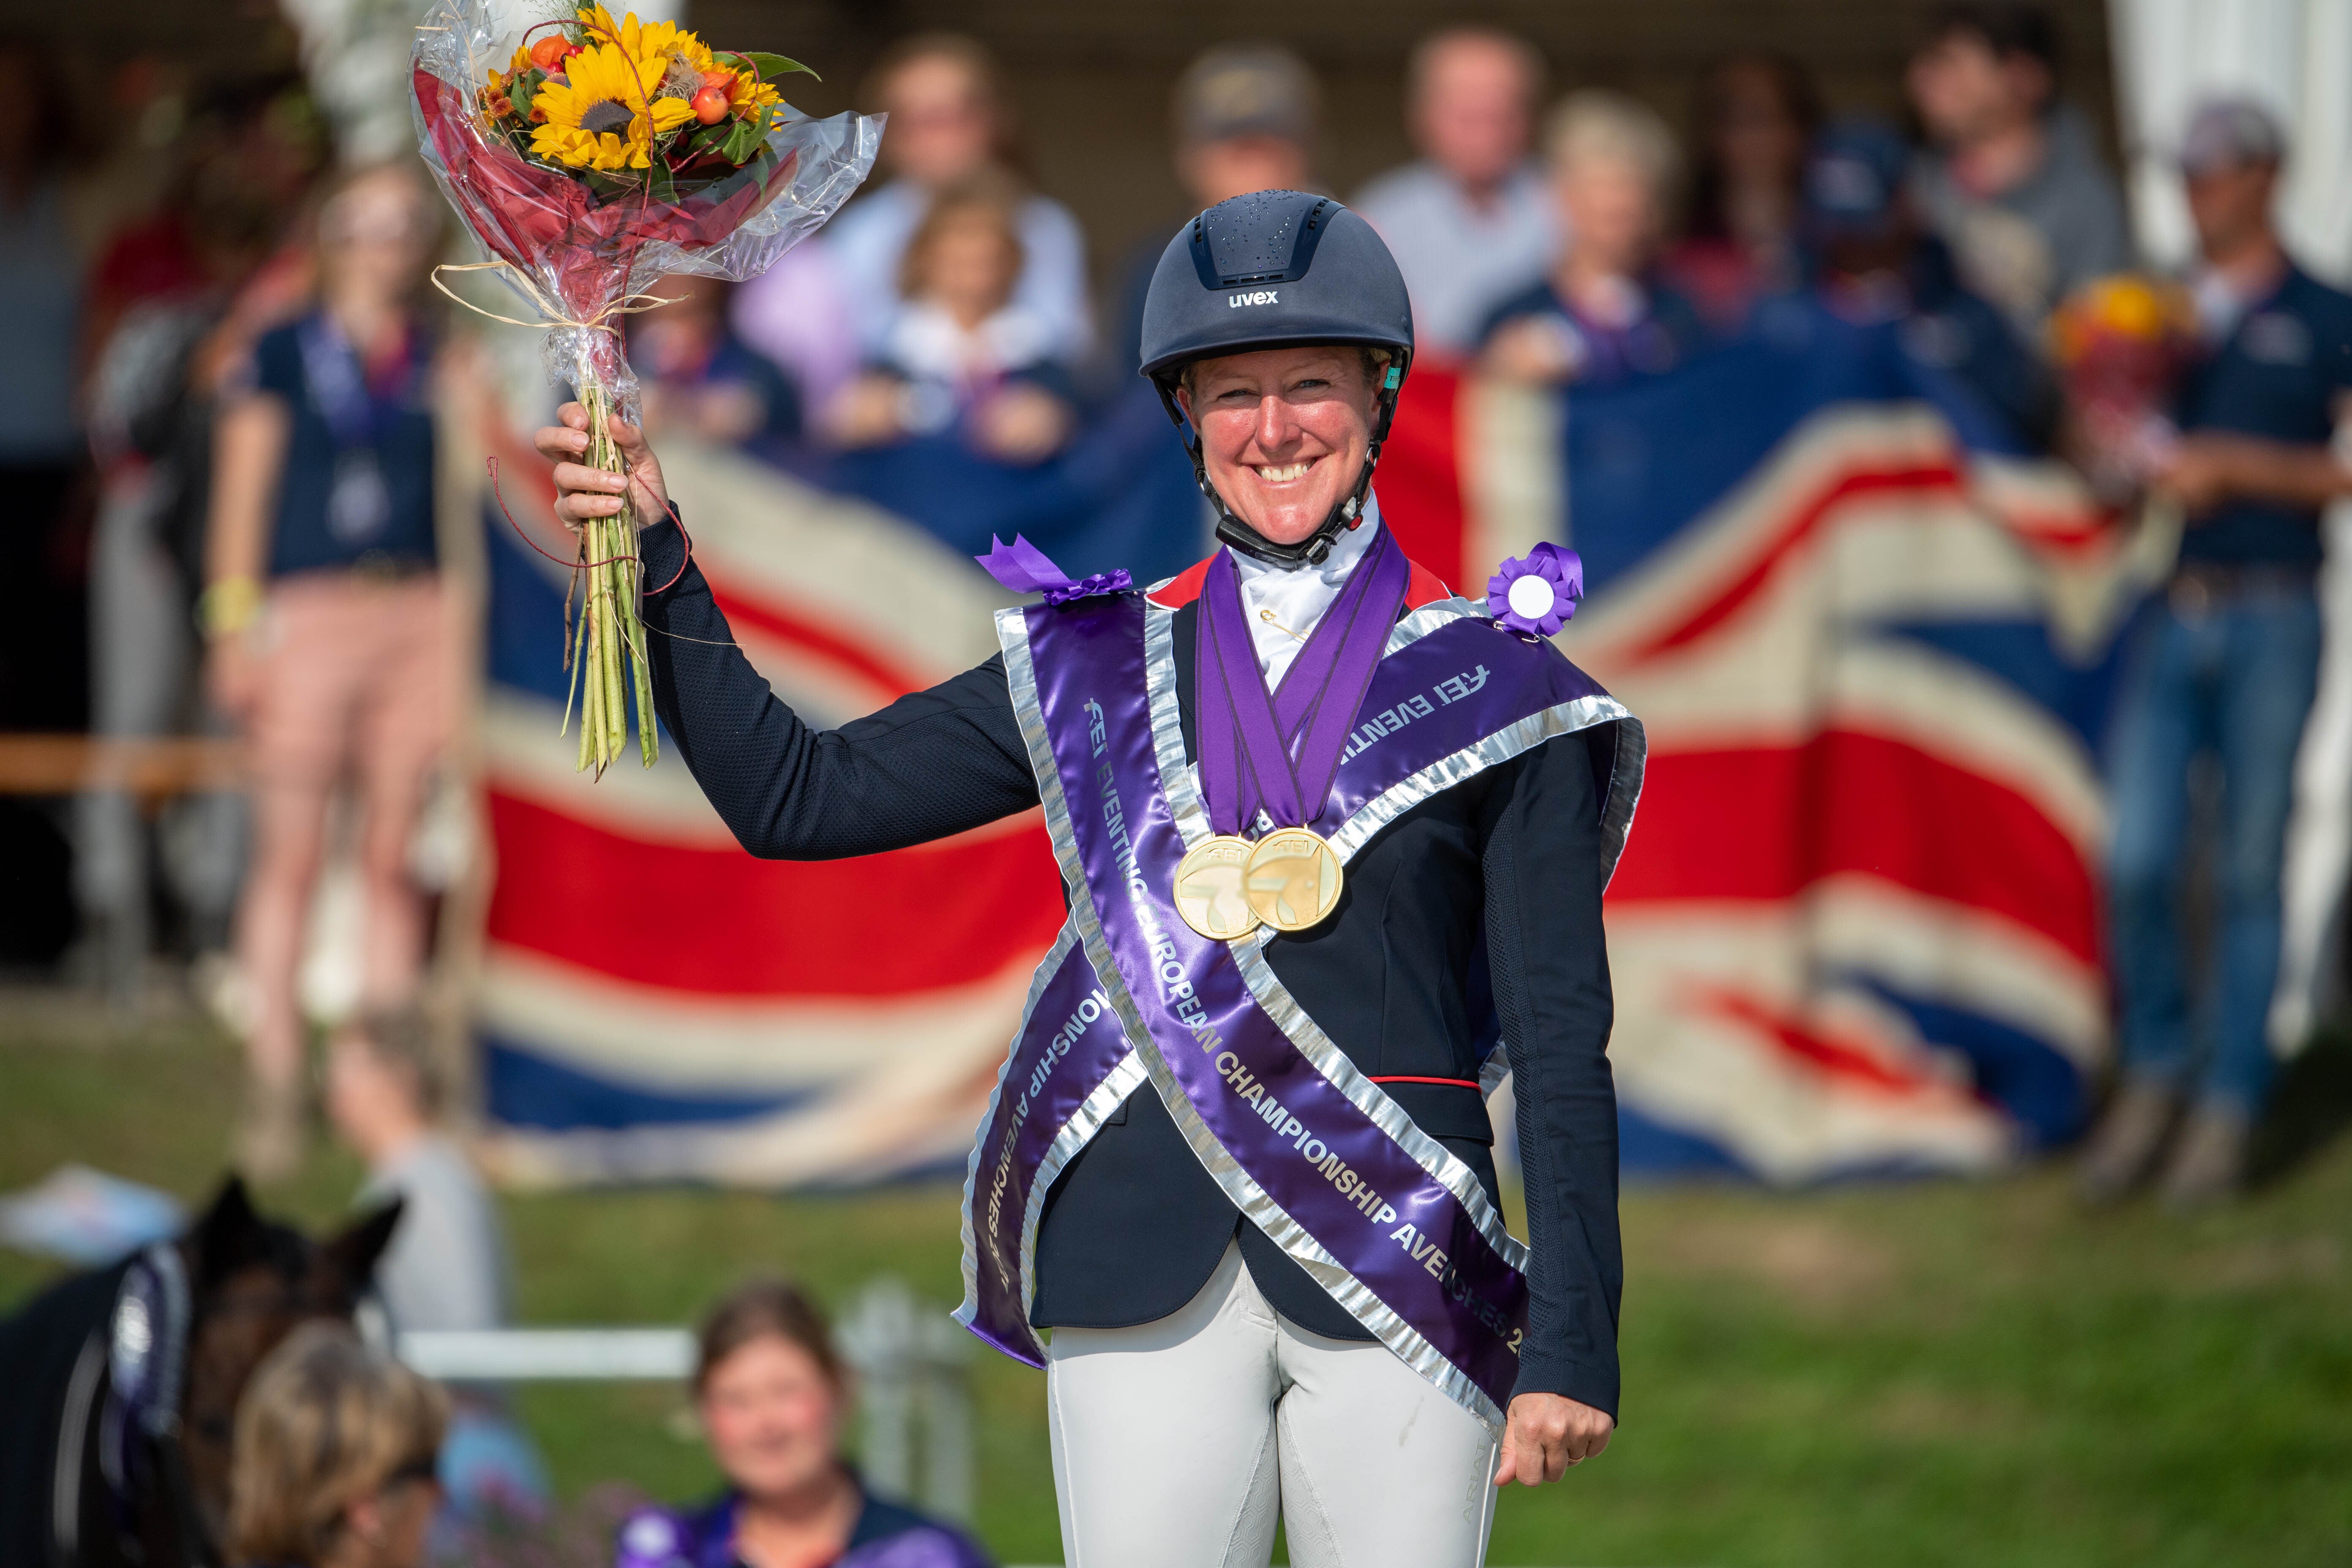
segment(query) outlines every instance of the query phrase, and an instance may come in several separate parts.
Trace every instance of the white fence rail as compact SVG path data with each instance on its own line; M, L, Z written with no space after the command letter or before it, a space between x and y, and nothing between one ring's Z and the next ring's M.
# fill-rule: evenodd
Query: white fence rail
M971 1518L974 1486L970 1367L973 1340L942 1311L921 1304L901 1281L885 1278L866 1287L836 1326L842 1355L857 1373L861 1426L861 1466L866 1479L884 1494L917 1498L929 1510L960 1521ZM482 1382L570 1381L573 1382L688 1381L693 1373L698 1347L690 1331L676 1327L578 1327L401 1332L394 1352L406 1364L437 1380Z

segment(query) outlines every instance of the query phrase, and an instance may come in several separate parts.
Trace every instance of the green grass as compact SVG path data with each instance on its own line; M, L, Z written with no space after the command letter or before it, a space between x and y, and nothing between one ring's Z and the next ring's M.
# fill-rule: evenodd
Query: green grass
M1858 1187L1793 1196L1724 1188L1636 1188L1626 1195L1625 1428L1608 1454L1559 1485L1504 1499L1491 1557L1496 1564L2314 1564L2352 1562L2352 1145L2337 1143L2239 1209L2188 1220L2143 1208L2096 1219L2076 1212L2055 1169L1994 1183ZM506 1201L523 1318L530 1322L681 1322L726 1283L756 1268L792 1271L837 1302L875 1274L895 1273L942 1305L958 1293L953 1195L942 1186L844 1197L781 1197L677 1189L511 1196ZM21 1185L73 1159L197 1197L215 1179L236 1089L234 1052L215 1034L188 1019L117 1026L85 1010L20 995L0 999L0 1188ZM707 1462L678 1426L676 1391L641 1387L539 1387L521 1406L566 1492L619 1477L658 1495L690 1496L711 1482ZM982 1535L1008 1562L1059 1561L1039 1375L992 1356L977 1363ZM348 1158L322 1153L294 1181L263 1194L271 1207L318 1226L338 1215L358 1175ZM50 1273L37 1260L0 1251L0 1304L20 1299Z

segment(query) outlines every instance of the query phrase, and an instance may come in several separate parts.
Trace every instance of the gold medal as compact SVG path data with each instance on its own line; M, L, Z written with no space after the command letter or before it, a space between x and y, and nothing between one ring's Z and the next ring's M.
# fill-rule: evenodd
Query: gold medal
M1243 893L1259 921L1277 930L1295 932L1311 929L1328 918L1338 902L1345 875L1336 853L1321 836L1305 827L1283 827L1264 837L1251 849L1243 872Z
M1193 847L1180 862L1171 885L1179 914L1195 931L1213 940L1226 942L1246 935L1260 922L1244 891L1244 869L1252 854L1252 844L1237 836L1223 835L1208 837Z

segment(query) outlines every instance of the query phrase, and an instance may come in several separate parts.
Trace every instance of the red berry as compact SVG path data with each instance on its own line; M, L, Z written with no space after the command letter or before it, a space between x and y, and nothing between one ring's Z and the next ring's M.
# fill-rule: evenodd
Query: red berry
M582 51L581 47L559 34L551 34L537 40L530 47L530 57L533 64L542 71L552 73L572 55Z
M724 86L714 83L701 87L690 99L690 106L698 120L704 125L715 124L728 115L731 107L730 94Z

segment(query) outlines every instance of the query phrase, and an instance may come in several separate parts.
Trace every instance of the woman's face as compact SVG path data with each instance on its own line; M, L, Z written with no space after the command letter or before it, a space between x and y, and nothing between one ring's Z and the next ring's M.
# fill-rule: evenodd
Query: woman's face
M991 162L996 132L995 116L983 89L962 61L940 56L920 56L903 64L888 80L885 96L889 117L884 145L892 167L925 188L937 190L973 175Z
M414 289L428 256L434 228L425 194L416 182L400 172L389 170L355 181L329 202L320 219L321 258L328 276L337 285L380 301L404 298Z
M835 1463L843 1404L841 1392L809 1352L779 1334L765 1334L743 1344L711 1369L698 1398L700 1419L715 1461L735 1489L753 1497L790 1494L814 1484Z
M1201 362L1179 398L1201 436L1209 479L1234 512L1268 540L1289 545L1309 538L1352 488L1368 453L1376 397L1360 353L1353 347L1312 346L1267 350Z
M1579 258L1597 272L1630 276L1642 271L1658 229L1659 216L1650 181L1643 170L1624 158L1589 154L1566 164L1555 176L1556 193Z

